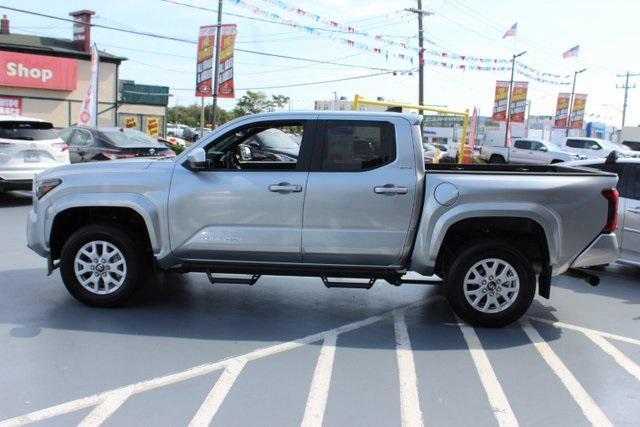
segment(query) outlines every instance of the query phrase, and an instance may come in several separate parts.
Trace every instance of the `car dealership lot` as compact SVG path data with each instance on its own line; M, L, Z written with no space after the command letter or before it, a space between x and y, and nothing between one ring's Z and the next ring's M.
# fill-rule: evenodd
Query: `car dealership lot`
M325 289L316 278L264 277L252 288L239 285L209 285L204 274L165 275L136 302L121 309L93 309L79 304L65 291L57 271L48 278L43 261L25 247L24 225L30 202L29 193L0 194L0 396L0 419L11 425L40 420L42 425L86 424L127 425L141 420L150 425L206 424L212 417L220 425L320 425L383 425L418 424L533 425L636 424L640 416L640 271L618 266L599 273L603 281L597 289L569 277L554 278L551 301L537 298L524 322L500 330L476 329L461 325L450 311L438 288L406 285L398 289L380 281L370 290Z

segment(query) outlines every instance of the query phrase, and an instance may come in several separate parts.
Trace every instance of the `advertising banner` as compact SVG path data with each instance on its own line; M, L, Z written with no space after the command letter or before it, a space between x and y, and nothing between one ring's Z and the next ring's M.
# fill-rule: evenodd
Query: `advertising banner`
M218 95L219 98L235 98L234 87L233 68L235 41L237 34L237 26L234 24L230 24L221 26L221 41L219 74Z
M137 117L135 116L122 116L122 122L124 127L127 128L132 128L136 129L138 128Z
M587 96L587 94L575 94L574 97L570 120L570 128L581 129L584 123L584 118Z
M492 119L495 121L506 121L506 114L508 98L509 81L496 81L495 96Z
M149 135L155 137L159 136L160 132L160 118L158 117L145 117L145 122L144 131Z
M76 89L77 83L77 61L73 59L4 51L0 51L0 86L20 87L71 91Z
M199 32L197 52L196 85L196 91L195 95L199 97L205 97L212 96L213 64L213 60L215 45L215 41L216 25L209 26L201 26Z
M514 82L513 84L511 98L511 110L510 108L511 116L510 121L514 123L524 123L525 119L525 115L527 100L528 82Z
M555 114L554 125L557 128L566 128L567 126L569 99L570 101L570 93L559 93L556 106L556 110Z
M0 96L0 115L22 115L22 98L10 97Z
M99 57L97 47L98 46L94 43L91 50L91 79L82 103L78 124L88 126L92 126L97 127L97 123L98 85L99 61Z

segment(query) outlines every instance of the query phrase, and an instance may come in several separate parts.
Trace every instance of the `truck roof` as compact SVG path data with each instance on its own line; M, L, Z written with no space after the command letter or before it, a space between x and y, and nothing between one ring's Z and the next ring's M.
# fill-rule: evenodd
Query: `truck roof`
M332 117L348 118L352 117L355 119L362 120L368 117L373 118L402 118L406 120L411 124L419 124L422 119L420 115L413 113L381 112L367 111L335 111L313 110L288 110L286 111L282 111L259 113L251 116L254 117L267 117L272 116L280 118L288 115L316 117L317 116L322 119L328 119Z

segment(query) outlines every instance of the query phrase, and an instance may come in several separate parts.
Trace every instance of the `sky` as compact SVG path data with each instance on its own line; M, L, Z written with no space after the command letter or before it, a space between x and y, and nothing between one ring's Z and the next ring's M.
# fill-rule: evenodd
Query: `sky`
M237 98L253 87L269 94L281 94L291 97L291 109L313 109L313 101L333 99L334 93L352 100L356 93L368 98L383 97L388 100L417 103L418 81L416 52L398 47L398 42L417 47L417 17L404 9L417 6L416 0L282 0L307 12L395 42L397 47L389 47L374 38L338 33L308 17L282 10L275 0L243 0L248 4L303 25L318 28L319 36L290 26L252 19L262 17L232 0L225 0L223 11L241 16L223 15L223 22L238 24L237 48L351 65L317 64L236 51L234 67ZM620 125L624 90L615 87L625 82L618 75L627 71L640 72L640 55L636 55L640 40L637 18L640 14L640 2L624 0L595 1L591 0L423 0L423 9L434 13L424 18L426 49L477 57L507 59L515 52L527 51L520 59L523 64L543 72L565 75L587 68L577 79L576 92L588 94L585 119ZM215 24L216 12L200 10L156 0L28 0L3 0L2 5L63 17L76 10L89 9L96 12L95 23L176 37L196 41L199 26ZM171 87L171 105L187 105L201 101L194 96L196 45L94 28L91 36L100 49L129 58L121 66L120 77L145 84L164 85ZM425 103L458 110L477 107L482 115L491 115L496 80L509 80L509 71L465 71L427 65L425 69ZM12 32L71 38L71 23L5 10L11 21ZM516 80L528 81L532 115L553 115L558 92L569 92L571 87L536 82L516 73ZM629 91L626 125L640 125L640 87ZM365 76L380 73L374 69L398 71L397 75L387 74L330 83L283 88L270 87ZM391 57L345 45L334 38L348 38L372 48L390 49ZM183 3L217 9L217 0L175 0ZM578 44L581 50L577 58L563 59L561 53ZM517 21L518 37L503 39L503 33ZM220 100L222 108L233 108L234 100ZM414 62L397 58L393 54L403 54L414 58ZM428 55L427 59L442 60Z

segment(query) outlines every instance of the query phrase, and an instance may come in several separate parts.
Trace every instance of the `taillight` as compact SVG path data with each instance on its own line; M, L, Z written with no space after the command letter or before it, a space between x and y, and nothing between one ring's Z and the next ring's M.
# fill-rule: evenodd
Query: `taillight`
M68 146L66 143L62 142L58 142L56 143L52 143L52 146L60 149L61 152L68 150Z
M618 223L618 212L619 194L616 188L602 191L602 195L607 199L608 203L608 213L607 222L603 230L604 233L613 233L617 229Z

